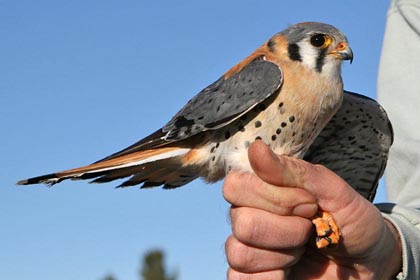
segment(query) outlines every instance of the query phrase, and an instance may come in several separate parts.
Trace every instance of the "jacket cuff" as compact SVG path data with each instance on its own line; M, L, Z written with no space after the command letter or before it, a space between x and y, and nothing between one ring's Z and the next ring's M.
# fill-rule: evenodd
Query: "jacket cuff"
M397 275L397 279L403 280L420 279L420 210L402 206L391 203L381 203L375 205L382 213L383 217L391 223L396 229L400 237L402 248L402 271Z

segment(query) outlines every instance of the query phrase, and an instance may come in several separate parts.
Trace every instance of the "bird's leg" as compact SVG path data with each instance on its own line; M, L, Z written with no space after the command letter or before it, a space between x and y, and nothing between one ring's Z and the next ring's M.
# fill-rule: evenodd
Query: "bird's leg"
M330 247L337 245L339 241L340 237L340 231L338 227L331 214L327 212L322 211L318 211L316 215L312 218L312 222L315 226L316 230L316 244L317 248L321 248Z

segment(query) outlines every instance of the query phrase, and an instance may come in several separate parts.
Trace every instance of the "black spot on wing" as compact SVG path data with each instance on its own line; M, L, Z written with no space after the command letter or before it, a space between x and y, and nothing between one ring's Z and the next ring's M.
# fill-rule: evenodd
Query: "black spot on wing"
M274 63L260 59L256 59L246 66L240 71L233 74L227 79L221 78L211 85L204 89L187 103L162 129L165 134L164 139L170 141L175 141L184 139L203 131L216 129L225 126L240 117L277 92L282 83L282 74L280 68ZM257 108L261 110L265 108Z
M174 126L177 128L179 128L187 126L191 126L195 123L194 122L193 120L189 120L185 118L182 116L178 117L175 121ZM199 117L198 119L199 119L203 117Z
M342 106L333 118L329 122L309 149L305 155L304 159L313 163L323 164L343 178L347 183L368 200L372 201L375 195L378 182L384 171L387 162L389 149L393 141L393 133L391 124L383 108L375 101L367 97L357 94L349 92L345 92Z

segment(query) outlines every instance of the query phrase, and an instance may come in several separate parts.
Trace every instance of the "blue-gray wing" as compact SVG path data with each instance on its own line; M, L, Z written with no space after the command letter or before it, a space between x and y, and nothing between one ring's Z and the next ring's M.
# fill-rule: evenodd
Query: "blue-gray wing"
M243 68L226 79L222 77L214 83L204 89L187 103L162 129L165 135L163 138L168 141L176 141L184 139L204 131L217 129L226 125L232 122L277 92L281 85L283 80L281 69L274 63L260 59L256 59Z
M387 162L389 149L393 141L393 132L391 124L384 109L375 101L367 97L357 94L344 91L344 98L342 106L336 114L326 126L309 149L304 158L304 159L313 163L318 163L324 165L342 177L352 187L368 200L373 201L375 195L379 180L383 174Z
M240 71L233 74L228 78L222 77L199 93L193 98L162 128L128 147L99 161L102 161L125 155L130 153L162 146L190 137L207 130L213 130L226 125L232 122L277 92L281 85L283 80L282 72L278 65L271 62L266 61L261 58L257 58L246 66Z

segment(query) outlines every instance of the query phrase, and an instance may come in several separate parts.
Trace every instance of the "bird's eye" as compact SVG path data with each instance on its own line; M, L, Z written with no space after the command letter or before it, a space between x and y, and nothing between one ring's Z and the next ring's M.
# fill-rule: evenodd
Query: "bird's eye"
M310 39L310 43L314 46L319 48L320 47L326 47L329 41L326 35L322 34L314 34Z

